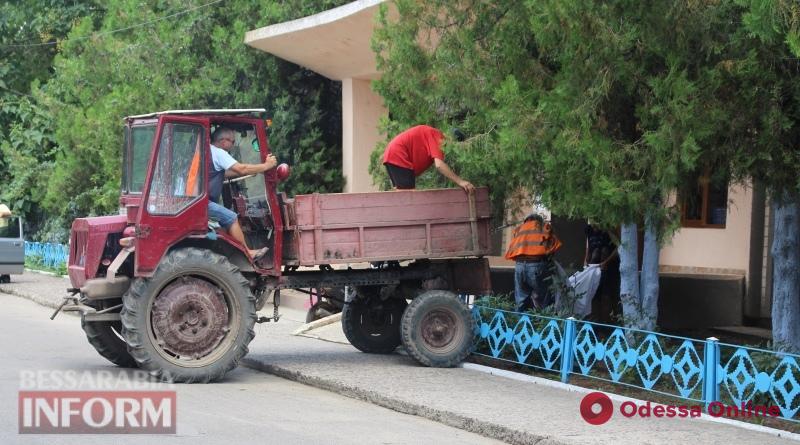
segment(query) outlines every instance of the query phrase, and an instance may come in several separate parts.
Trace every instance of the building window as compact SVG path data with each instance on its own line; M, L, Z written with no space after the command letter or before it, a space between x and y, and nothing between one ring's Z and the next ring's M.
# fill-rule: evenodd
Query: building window
M681 208L682 214L681 222L683 227L712 228L725 228L726 224L728 197L728 175L723 172L714 171L709 168L701 173L696 174L689 183L687 188L681 192L682 202Z

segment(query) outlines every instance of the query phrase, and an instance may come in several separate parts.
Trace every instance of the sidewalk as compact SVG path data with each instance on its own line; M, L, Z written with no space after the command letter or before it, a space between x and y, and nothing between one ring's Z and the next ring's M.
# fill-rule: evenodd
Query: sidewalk
M527 444L668 444L681 443L714 444L754 443L765 444L797 443L797 435L764 432L729 424L693 419L624 418L619 412L620 401L614 400L615 412L609 423L594 427L580 418L579 407L586 390L541 379L527 378L515 379L476 370L474 365L451 369L424 368L402 353L382 356L362 353L347 345L337 322L310 330L304 336L292 334L303 326L304 311L289 308L281 311L284 315L279 322L256 325L257 335L243 364L249 367L406 413L420 416L462 429L512 443ZM0 292L12 293L48 306L57 305L69 284L65 279L26 272L23 276L13 276L11 284L0 284ZM271 305L264 309L271 314Z

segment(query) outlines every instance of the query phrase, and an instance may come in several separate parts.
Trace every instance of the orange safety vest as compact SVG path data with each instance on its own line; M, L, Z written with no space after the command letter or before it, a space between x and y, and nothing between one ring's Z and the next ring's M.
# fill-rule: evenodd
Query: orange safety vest
M201 158L200 154L202 138L198 137L197 139L196 148L190 165L187 178L185 190L185 196L195 196L199 195L200 189L198 182L198 177L200 166L200 162Z
M543 228L537 220L530 220L525 222L514 230L512 239L505 255L506 259L513 260L519 256L536 256L549 255L556 252L560 248L562 244L552 231L551 225L547 222Z
M200 153L198 148L195 153L191 162L186 183L185 192L185 196L197 196L199 193L198 180L198 176L200 165Z

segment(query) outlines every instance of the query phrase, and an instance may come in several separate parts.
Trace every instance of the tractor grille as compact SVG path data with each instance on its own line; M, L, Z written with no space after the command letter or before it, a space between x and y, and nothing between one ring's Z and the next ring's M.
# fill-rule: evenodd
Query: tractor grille
M69 265L74 266L85 267L87 245L88 243L88 232L84 230L73 230L70 242L70 252Z

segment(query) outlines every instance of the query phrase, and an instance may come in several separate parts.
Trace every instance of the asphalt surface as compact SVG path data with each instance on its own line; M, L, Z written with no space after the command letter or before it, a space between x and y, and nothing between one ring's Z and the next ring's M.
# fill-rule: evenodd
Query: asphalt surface
M205 444L233 443L286 444L408 444L412 443L477 444L491 444L500 442L416 416L406 415L357 400L245 368L240 368L230 373L223 383L204 385L158 385L158 389L175 389L177 398L176 421L177 435L18 435L17 398L21 385L29 386L32 373L46 377L37 380L51 390L59 386L53 371L73 371L82 376L88 374L100 377L105 373L112 373L112 380L120 380L120 373L127 372L104 361L86 341L77 316L61 315L53 321L48 320L50 310L25 299L0 293L4 309L0 314L0 343L3 353L0 377L0 443L96 444L117 443L146 444L196 443ZM66 389L98 389L84 380L84 385L70 386Z
M296 309L286 309L280 322L257 325L255 338L243 364L250 368L384 407L396 412L411 414L463 430L511 443L528 444L664 444L685 443L730 445L736 443L780 444L797 442L797 435L765 430L757 431L736 421L729 424L697 419L623 417L619 412L620 400L614 400L614 416L606 423L597 427L585 422L580 414L580 403L588 390L537 379L504 377L501 372L479 372L471 368L439 369L421 367L405 354L377 355L363 354L344 342L336 323L305 332L304 336L293 335L303 324L304 313ZM0 291L15 293L51 306L57 304L67 282L63 279L27 273L13 278L13 283L0 285ZM54 366L88 367L101 366L102 358L70 360L82 334L78 320L73 317L63 317L59 323L72 319L66 326L70 335L46 336L35 343L48 342L58 353L47 362ZM198 386L223 397L232 392L225 386L237 383L241 375L250 376L249 371L239 369L222 383ZM383 421L371 417L365 424L366 431L378 433L385 428ZM419 440L407 436L409 429L392 439L392 443L407 443ZM245 410L223 410L233 417L252 414L250 405ZM29 327L21 326L20 331L50 329L35 323ZM293 415L305 418L310 426L318 424L300 410ZM18 338L20 333L12 333L0 338ZM269 418L270 410L265 407L264 418ZM58 346L69 337L70 345ZM352 438L351 443L365 443L360 439ZM423 442L440 441L432 438ZM87 344L83 349L92 352Z

